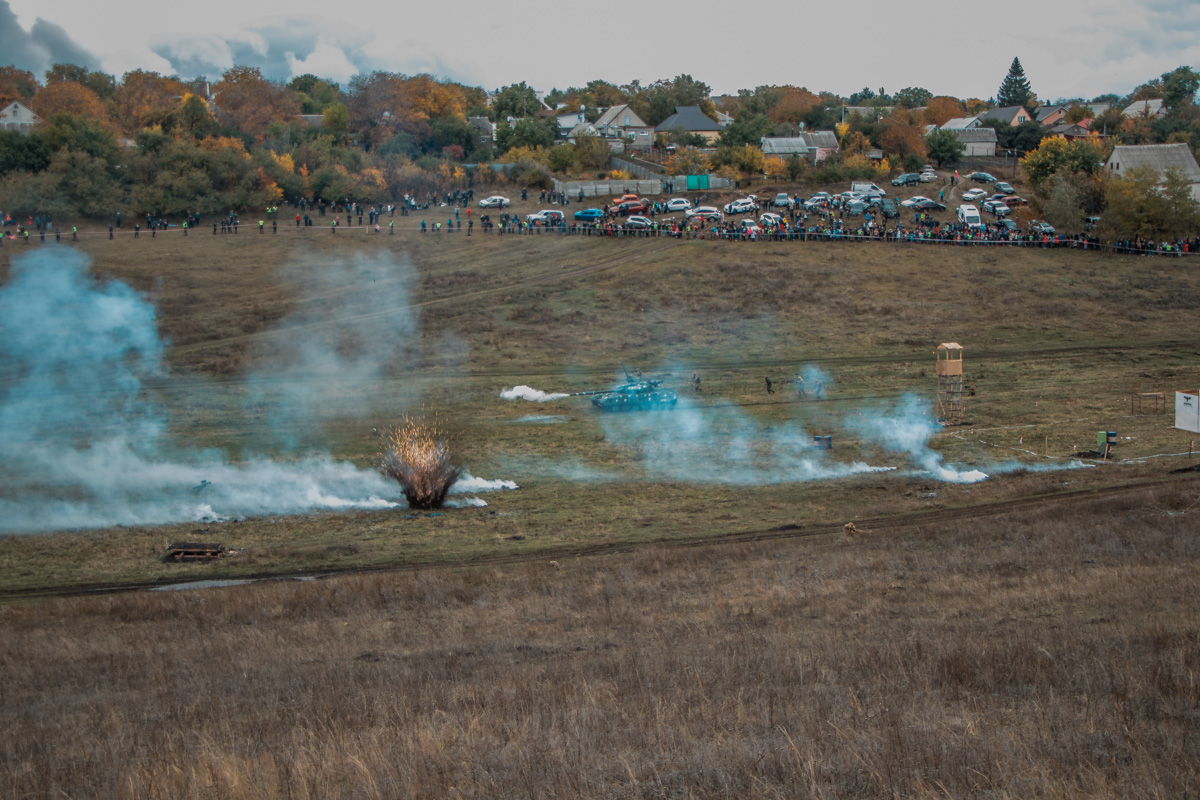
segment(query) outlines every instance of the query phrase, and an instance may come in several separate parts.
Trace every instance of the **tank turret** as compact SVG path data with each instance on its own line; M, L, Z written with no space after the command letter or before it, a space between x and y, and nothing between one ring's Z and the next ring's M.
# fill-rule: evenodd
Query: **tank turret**
M647 380L640 377L631 376L627 374L627 382L609 390L580 392L572 396L590 396L593 406L600 411L609 412L652 410L668 410L674 408L678 400L678 394L674 390L661 388L662 380Z

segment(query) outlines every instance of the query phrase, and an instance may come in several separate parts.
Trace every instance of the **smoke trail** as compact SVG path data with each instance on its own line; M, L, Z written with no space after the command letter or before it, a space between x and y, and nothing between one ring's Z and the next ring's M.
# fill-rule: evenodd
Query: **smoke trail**
M399 504L397 486L377 473L321 455L284 463L261 458L233 464L221 451L179 451L168 441L163 410L147 400L143 379L162 373L163 345L157 334L155 310L145 297L120 282L100 283L87 273L88 261L74 250L47 248L12 260L9 281L0 293L0 531L38 531L306 512L314 509L385 508ZM463 491L485 491L487 485L467 486Z
M846 419L845 426L868 441L890 451L906 454L916 463L938 480L954 483L973 483L986 479L988 475L978 470L961 471L942 464L942 455L929 447L929 442L938 427L929 410L928 405L914 395L907 393L894 408L878 413L865 413L863 417Z
M674 411L654 413L606 414L599 417L609 443L632 451L640 458L644 471L650 475L676 481L715 484L758 485L831 479L867 472L889 471L892 467L875 467L862 462L834 462L824 456L824 451L814 450L812 439L798 426L789 424L777 429L767 428L734 408L700 408L682 397Z
M502 490L515 490L520 487L512 480L496 479L490 480L476 477L465 471L450 489L450 494L460 494L472 492L486 492Z
M521 385L510 389L503 389L500 396L504 399L509 400L522 399L533 402L543 402L566 398L571 395L564 393L547 393L543 391L537 390L525 385Z

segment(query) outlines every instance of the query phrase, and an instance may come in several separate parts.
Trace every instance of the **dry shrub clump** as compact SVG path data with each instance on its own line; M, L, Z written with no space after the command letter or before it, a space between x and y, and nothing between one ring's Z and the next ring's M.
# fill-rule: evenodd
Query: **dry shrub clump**
M420 509L441 508L449 491L461 475L462 470L451 463L450 451L443 435L435 423L427 423L406 416L402 424L389 430L384 438L384 449L380 455L379 468L382 473L398 482L410 507Z

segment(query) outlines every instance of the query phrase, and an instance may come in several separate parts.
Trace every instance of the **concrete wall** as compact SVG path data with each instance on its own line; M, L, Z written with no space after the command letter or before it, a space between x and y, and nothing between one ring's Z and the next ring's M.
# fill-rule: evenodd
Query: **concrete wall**
M674 184L675 194L682 194L686 189L686 176L663 176L653 180L565 181L554 180L554 190L567 193L568 199L577 200L582 189L584 198L601 198L610 201L628 192L643 196L664 195L663 184L669 182ZM710 175L708 190L735 189L733 180Z

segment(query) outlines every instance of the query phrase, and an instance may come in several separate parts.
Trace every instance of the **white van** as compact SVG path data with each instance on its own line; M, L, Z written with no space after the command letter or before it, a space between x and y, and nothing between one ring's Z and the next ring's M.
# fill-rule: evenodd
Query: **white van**
M857 192L868 197L873 195L878 196L882 196L887 195L885 191L872 182L866 182L856 181L851 183L851 192Z
M960 223L966 224L969 228L974 229L982 227L982 222L977 206L968 204L958 206L957 213L957 217Z

